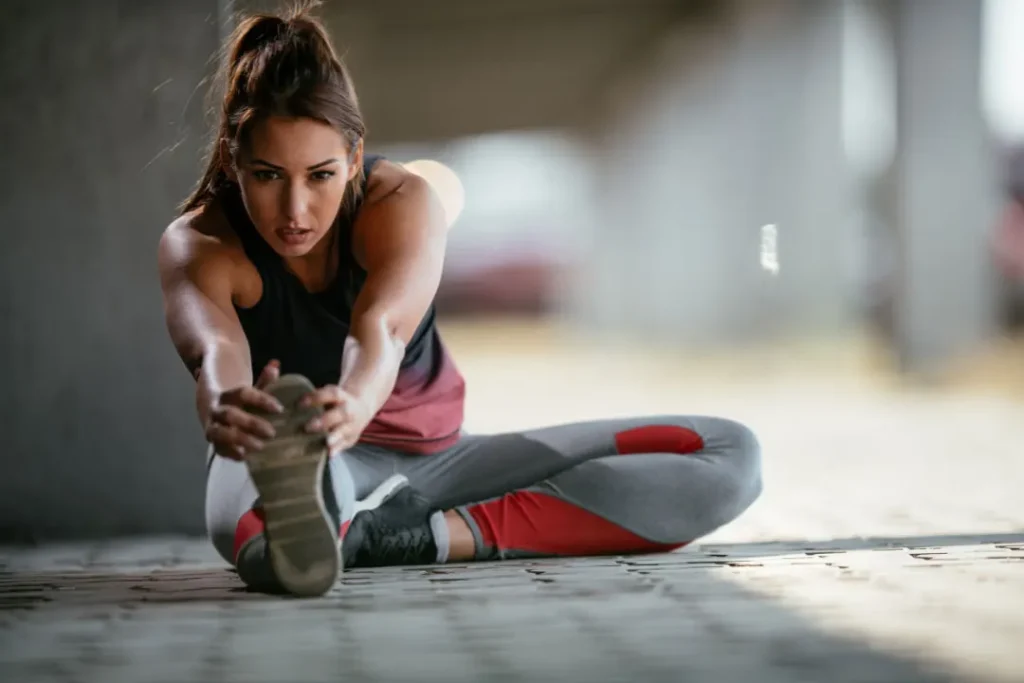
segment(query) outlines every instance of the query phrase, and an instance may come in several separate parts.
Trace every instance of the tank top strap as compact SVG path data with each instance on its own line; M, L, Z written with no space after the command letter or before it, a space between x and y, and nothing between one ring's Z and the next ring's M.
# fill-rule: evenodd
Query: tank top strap
M364 154L363 166L364 176L364 192L365 190L367 181L373 168L377 163L385 158L384 155L376 154Z
M361 288L362 282L365 278L366 274L356 259L352 246L352 234L354 218L338 221L339 235L339 246L341 261L345 271L344 275L347 280L345 288L350 291L350 297ZM363 178L361 192L361 202L365 200L370 175L375 165L386 157L379 154L365 154L363 160Z

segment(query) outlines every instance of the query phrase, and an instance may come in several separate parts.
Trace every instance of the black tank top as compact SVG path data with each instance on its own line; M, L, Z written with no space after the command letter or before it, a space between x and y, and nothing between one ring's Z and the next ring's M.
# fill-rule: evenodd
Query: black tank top
M306 376L318 387L339 382L344 342L349 332L352 308L366 278L366 272L355 260L351 246L352 219L338 218L336 242L339 250L338 274L324 291L311 294L294 274L287 270L281 258L256 231L237 192L226 200L226 211L230 222L240 239L247 256L259 272L263 291L260 300L250 308L235 307L249 344L254 379L271 359L280 360L282 374L297 373ZM402 367L431 365L439 350L433 348L438 338L435 326L435 310L432 304L406 348ZM368 179L373 167L382 157L367 155L364 160L364 177ZM361 195L365 197L366 179ZM358 208L348 215L357 216Z

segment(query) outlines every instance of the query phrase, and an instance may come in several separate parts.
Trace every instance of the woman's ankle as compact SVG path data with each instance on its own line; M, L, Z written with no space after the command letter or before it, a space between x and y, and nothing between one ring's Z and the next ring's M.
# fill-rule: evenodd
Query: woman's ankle
M476 545L474 537L469 526L459 513L454 510L450 510L444 513L443 519L446 524L447 545L446 562L461 562L475 559L476 553Z

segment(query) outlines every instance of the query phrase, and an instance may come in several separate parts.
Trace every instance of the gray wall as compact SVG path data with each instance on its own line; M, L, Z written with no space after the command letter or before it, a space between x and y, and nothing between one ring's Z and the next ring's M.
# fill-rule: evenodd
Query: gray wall
M836 332L852 322L854 312L845 259L851 248L846 228L852 198L842 150L840 128L841 4L799 0L753 0L732 3L732 12L704 24L680 27L610 91L604 114L595 127L597 166L603 173L596 196L603 218L593 242L589 270L582 275L578 300L583 318L606 332L626 329L696 344L737 343L785 333ZM761 226L777 225L780 275L770 276L759 265Z
M197 90L218 41L214 2L4 2L0 50L4 162L0 167L2 246L0 250L0 317L4 390L0 396L4 440L0 448L0 539L202 529L203 450L192 406L191 380L176 358L165 333L155 264L157 239L197 176L204 90Z

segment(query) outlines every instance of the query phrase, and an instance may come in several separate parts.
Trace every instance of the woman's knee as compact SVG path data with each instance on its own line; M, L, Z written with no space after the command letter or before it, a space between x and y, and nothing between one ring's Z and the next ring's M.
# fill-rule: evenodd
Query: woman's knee
M735 489L732 494L738 498L737 503L745 510L759 497L763 489L762 470L762 453L760 441L754 431L742 422L724 419L726 467L735 477Z
M755 432L745 424L730 420L730 431L732 435L732 451L750 475L760 475L761 465L761 446L760 441Z
M687 459L697 455L652 461L652 470L644 478L648 493L630 508L639 511L642 517L635 519L634 531L652 542L674 545L690 543L734 521L753 505L762 492L760 443L753 431L739 422L721 418L703 418L691 420L708 434L707 457L701 457L699 463Z
M697 446L702 454L712 459L715 465L717 478L721 481L720 494L722 507L731 509L737 505L745 510L762 492L761 445L756 433L745 424L733 419L714 416L680 416L669 418L669 422L700 437Z
M706 452L713 457L715 474L711 474L701 503L705 506L702 515L710 530L724 525L734 520L744 512L758 499L763 489L760 441L752 429L743 423L731 419L715 417L701 419Z
M745 424L729 418L713 417L701 419L700 431L704 442L705 451L722 458L722 464L742 478L749 480L759 480L761 472L761 444L755 432Z

